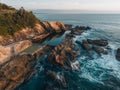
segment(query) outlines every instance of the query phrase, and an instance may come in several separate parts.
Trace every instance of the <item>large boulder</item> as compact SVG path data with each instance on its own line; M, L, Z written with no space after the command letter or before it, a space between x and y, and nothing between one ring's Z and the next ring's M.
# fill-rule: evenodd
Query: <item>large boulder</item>
M120 48L117 49L116 58L119 62L120 60Z
M88 43L95 45L102 46L107 46L108 44L108 42L106 40L100 39L91 40L93 39L87 39Z

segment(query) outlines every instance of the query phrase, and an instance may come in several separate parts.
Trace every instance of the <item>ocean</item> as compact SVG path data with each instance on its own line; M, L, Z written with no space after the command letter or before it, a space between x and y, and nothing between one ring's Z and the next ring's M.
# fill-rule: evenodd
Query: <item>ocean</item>
M85 32L81 35L74 38L74 41L79 40L83 40L87 38L103 39L108 40L109 44L108 46L111 48L108 55L105 55L99 56L96 54L93 55L93 58L89 58L89 57L86 53L86 52L81 53L81 56L77 58L80 64L80 70L76 71L69 72L69 71L63 73L67 76L67 78L68 90L120 90L120 62L115 59L116 50L120 47L120 15L118 14L85 14L65 13L41 13L38 9L37 11L33 11L33 12L40 20L45 21L58 21L63 22L66 24L71 24L74 26L78 25L83 26L88 26L92 27L92 30L90 31ZM43 72L44 71L44 67L45 65L40 64L39 68L39 72L28 82L22 85L19 89L20 90L43 90L44 83L43 83L46 79ZM50 41L44 42L47 44L52 44L57 45L64 39L64 35L60 37ZM80 48L77 44L75 45L79 48ZM45 59L44 57L43 60ZM60 89L55 89L58 90Z

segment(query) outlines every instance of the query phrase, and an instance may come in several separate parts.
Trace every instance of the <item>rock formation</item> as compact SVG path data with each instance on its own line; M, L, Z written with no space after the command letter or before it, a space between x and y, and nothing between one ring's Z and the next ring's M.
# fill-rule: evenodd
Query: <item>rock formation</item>
M100 46L107 46L108 44L109 43L105 40L101 39L91 40L93 39L87 39L88 43Z
M39 60L46 54L48 53L51 47L52 46L46 45L44 46L32 54L33 55L22 53L13 57L7 62L1 65L0 66L0 90L13 90L18 86L22 84L24 82L30 79L37 71L35 68L35 66L38 61Z
M0 90L12 90L22 83L29 78L30 75L33 74L34 70L35 71L33 67L35 62L34 63L34 59L33 56L26 54L27 55L23 54L25 55L19 55L13 58L11 58L11 60L3 65L1 66L0 71Z
M30 79L36 71L34 68L36 62L39 60L53 48L53 46L46 45L41 48L35 52L31 55L27 54L21 54L25 49L31 46L33 42L37 42L40 43L40 42L45 40L45 38L49 37L51 35L62 33L66 30L66 29L63 23L59 22L42 22L39 24L35 24L37 25L33 28L27 28L17 32L12 36L8 36L6 37L0 36L0 45L1 43L0 50L0 85L0 90L13 90L18 86L22 84L24 82Z
M66 29L66 28L62 22L41 22L38 24L36 24L34 28L26 28L17 32L15 32L13 36L8 36L6 37L0 36L0 45L8 45L13 43L18 42L22 40L29 40L27 39L32 40L30 39L34 38L33 40L36 38L34 37L39 37L39 39L43 39L43 35L44 37L44 38L48 36L49 35L53 34L53 33L57 34L55 33L61 33L65 31Z
M12 57L18 54L24 50L32 45L32 42L28 40L24 40L24 41L17 42L11 45L5 46L0 46L0 64L1 64L7 61Z
M116 58L119 62L120 60L120 48L117 49Z
M47 61L52 64L55 65L61 66L62 67L66 69L72 70L73 69L78 69L79 68L79 64L76 64L76 66L77 68L72 67L72 64L70 63L74 63L76 61L76 57L78 54L78 53L73 51L75 51L75 45L73 43L72 39L68 37L66 37L65 41L61 44L58 46L54 47L54 51L53 49L52 51L48 56ZM50 57L52 58L49 58Z

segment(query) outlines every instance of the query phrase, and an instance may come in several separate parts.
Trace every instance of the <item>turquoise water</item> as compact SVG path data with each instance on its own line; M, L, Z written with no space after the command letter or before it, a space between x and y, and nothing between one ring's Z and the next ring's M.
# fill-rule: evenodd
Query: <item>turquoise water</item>
M77 71L70 72L66 72L60 71L65 74L67 78L67 81L69 88L64 90L120 90L120 62L118 62L115 58L115 53L117 48L120 47L120 15L118 14L60 14L50 13L52 14L45 13L41 13L37 11L38 12L34 12L37 17L44 21L61 21L67 24L80 25L87 25L92 27L93 29L90 31L85 32L80 36L76 36L78 37L74 38L74 41L79 40L83 40L87 38L100 38L108 40L109 44L109 46L111 49L108 55L103 55L100 57L97 55L95 53L91 59L83 50L83 52L81 56L77 58L81 65L81 69ZM43 87L44 87L44 83L43 83L46 79L43 72L44 72L44 67L47 65L43 64L45 65L40 64L39 67L39 72L27 83L22 86L19 90L44 90ZM61 42L61 38L63 39L63 36L58 39L56 40L52 40L48 42L44 42L48 44L54 43L52 44L56 45L55 42ZM76 44L77 48L82 48L80 47ZM45 60L45 57L42 59Z

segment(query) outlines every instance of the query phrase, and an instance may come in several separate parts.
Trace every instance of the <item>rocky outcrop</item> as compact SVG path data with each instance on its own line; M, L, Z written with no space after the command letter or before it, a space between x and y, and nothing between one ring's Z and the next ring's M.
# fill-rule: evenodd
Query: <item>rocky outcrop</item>
M68 30L72 30L72 26L74 25L69 24L65 24L66 29Z
M1 65L0 68L0 90L13 90L24 82L30 79L37 71L35 68L35 66L38 61L39 60L46 54L50 51L52 47L48 45L46 45L42 47L31 55L29 54L22 53L13 57L7 62Z
M52 51L48 56L47 61L52 64L55 65L61 66L62 67L66 69L73 70L71 69L75 70L73 69L78 69L79 67L79 63L76 63L76 68L72 67L72 62L73 64L76 60L76 56L78 56L78 52L76 51L75 50L75 45L73 43L72 39L71 39L67 37L63 43L61 45L54 47L54 51L53 49Z
M83 42L77 41L76 42L78 43L86 50L89 52L91 49L90 45L89 44L86 40L81 41Z
M107 46L108 44L109 43L105 40L101 39L91 40L93 39L87 39L88 43L100 46Z
M32 45L32 42L28 40L23 40L25 41L22 41L15 43L11 45L5 46L0 46L0 64L1 64L7 61L12 57L18 54L24 50Z
M40 60L42 57L43 56L48 53L52 51L51 50L55 47L49 45L45 45L41 47L41 48L36 51L32 53L32 56L34 56L35 60Z
M86 50L86 51L90 53L91 49L92 50L94 51L100 55L101 54L108 54L108 51L106 50L102 47L99 46L107 46L108 44L108 42L104 40L96 40L86 39L88 40L83 40L82 42L77 40L76 43L82 46L82 48Z
M102 48L98 46L93 46L93 50L94 50L99 54L107 54L109 53Z
M116 58L119 62L120 60L120 48L117 49Z
M43 22L45 28L47 32L44 33L40 35L36 36L33 38L32 37L32 42L35 43L40 43L44 41L44 40L52 35L53 37L55 34L59 34L65 32L66 28L62 22Z
M88 26L76 26L75 29L78 30L78 29L81 30L91 30L92 28Z
M44 41L45 41L45 39L51 34L49 33L45 34L42 34L33 38L32 37L32 42L35 43L40 43Z
M6 37L0 36L0 45L4 45L2 46L8 45L13 43L18 42L22 40L29 40L27 39L31 40L32 38L36 39L33 37L41 36L39 37L46 36L49 34L56 33L60 33L65 31L66 29L66 28L62 22L41 22L38 24L36 24L34 28L26 28L15 33L14 34L13 36L8 36ZM42 39L41 37L40 39Z
M67 90L68 89L67 82L63 73L51 71L52 70L48 70L47 69L46 74L47 79L45 83L44 90L56 90L54 89L63 90Z
M37 25L33 28L27 28L22 30L15 33L14 34L13 36L8 36L6 37L0 36L0 42L1 46L0 55L1 59L0 57L0 64L4 63L5 62L9 59L10 59L10 57L15 55L21 52L32 45L32 41L34 43L40 43L44 41L45 39L51 35L53 35L59 33L64 32L66 29L63 23L61 22L40 22L40 24L35 24Z
M91 30L91 27L86 26L88 27L82 26L76 26L76 27L71 29L71 34L77 35L81 35L84 31L89 30Z
M19 55L13 58L7 63L1 66L0 71L0 90L13 90L19 85L29 78L30 78L31 74L33 74L35 71L33 67L35 62L33 56L32 56L28 54L23 54L25 55Z

